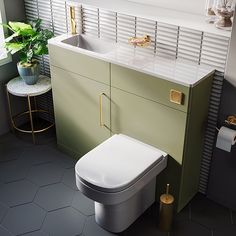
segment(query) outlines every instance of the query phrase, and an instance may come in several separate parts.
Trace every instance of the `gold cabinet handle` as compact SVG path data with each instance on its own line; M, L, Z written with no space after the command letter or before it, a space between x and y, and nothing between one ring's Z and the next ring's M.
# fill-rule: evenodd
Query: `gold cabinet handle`
M99 96L99 102L100 116L100 125L101 127L105 127L105 125L103 121L103 96L107 96L106 95L105 93L101 93Z

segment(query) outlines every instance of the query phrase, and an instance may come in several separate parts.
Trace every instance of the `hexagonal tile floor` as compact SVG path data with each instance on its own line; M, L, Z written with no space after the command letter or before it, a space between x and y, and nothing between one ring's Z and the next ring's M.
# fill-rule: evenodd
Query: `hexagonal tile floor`
M49 235L62 236L66 236L64 235L71 236L80 235L83 231L84 225L86 218L85 216L77 211L73 208L72 207L69 207L65 208L50 212L47 215L43 225L43 230L49 234Z
M19 159L17 160L9 161L0 163L0 181L7 183L11 182L25 179L29 171L30 167L31 166L27 164L29 163L21 162L23 161Z
M2 184L4 185L0 186L0 191L1 195L0 196L0 201L1 201L10 207L11 207L28 203L32 202L34 198L37 191L37 186L26 180L20 180L22 181L18 181L7 184Z
M10 133L0 137L0 232L0 236L99 236L111 236L116 235L105 230L96 224L94 216L94 202L86 197L76 188L74 170L75 161L68 156L56 149L54 137L48 137L47 135L45 140L42 136L43 145L32 145L31 141L26 141L19 139L14 135ZM233 212L207 199L202 195L198 194L185 209L182 210L175 218L172 231L168 234L158 230L157 222L158 208L149 209L124 232L118 235L131 236L168 236L166 235L175 236L236 236L236 214ZM51 141L46 144L46 138Z
M10 207L8 207L4 204L1 202L0 203L0 222L1 222L7 212L9 208Z
M47 233L42 231L43 230L38 230L40 231L36 231L29 233L23 235L25 236L48 236L48 234Z
M28 204L27 204L11 208L10 209L4 218L2 222L2 226L8 230L10 232L15 235L19 235L34 231L36 231L40 229L44 220L46 213L44 210L32 203Z
M69 187L76 191L78 191L76 184L75 177L75 175L74 168L71 168L65 171L62 179L62 183L63 183Z
M78 190L75 194L71 205L76 209L87 216L90 216L95 214L94 209L94 201L93 201L89 199L80 192Z
M0 227L0 235L3 236L13 236L13 234L12 234L4 228L1 226Z
M56 162L53 162L49 163L45 163L40 165L32 166L32 167L27 178L27 179L31 181L39 186L43 186L53 184L58 183L61 181L63 174L65 170Z
M72 200L75 193L73 190L61 183L57 183L59 184L54 184L40 188L34 201L35 203L44 209L48 211L56 210L57 209L67 207L71 205Z

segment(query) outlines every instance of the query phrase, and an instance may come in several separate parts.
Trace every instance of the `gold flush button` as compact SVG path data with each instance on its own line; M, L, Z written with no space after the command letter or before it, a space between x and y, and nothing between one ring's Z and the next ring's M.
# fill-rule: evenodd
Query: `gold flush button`
M183 96L184 96L182 92L172 89L170 91L170 101L177 104L181 105L183 102Z

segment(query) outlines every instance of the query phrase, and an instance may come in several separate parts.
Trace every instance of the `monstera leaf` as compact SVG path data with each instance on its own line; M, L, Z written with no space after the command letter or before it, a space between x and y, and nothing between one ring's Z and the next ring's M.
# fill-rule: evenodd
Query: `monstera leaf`
M26 24L21 22L9 22L9 25L11 30L19 35L25 36L32 35L36 34L36 32L35 32L30 24Z
M19 52L20 60L21 58L21 63L25 63L29 64L34 62L33 57L43 55L48 53L47 41L53 37L53 33L46 29L41 29L41 25L42 21L41 19L35 19L28 24L21 22L9 22L8 25L2 25L8 29L13 33L9 37L5 39L5 48L12 54Z
M7 48L8 52L11 52L9 53L14 54L19 51L25 48L26 44L22 43L16 43L18 42L13 43L15 42L11 43L7 42L6 44L5 42L5 47Z

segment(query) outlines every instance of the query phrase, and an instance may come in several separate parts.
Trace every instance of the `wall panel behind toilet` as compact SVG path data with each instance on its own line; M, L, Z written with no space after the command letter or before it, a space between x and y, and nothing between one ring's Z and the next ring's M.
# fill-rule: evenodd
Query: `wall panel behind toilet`
M236 178L236 145L234 145L230 153L214 148L213 156L208 187L207 196L211 199L227 207L236 211L236 186L235 182ZM222 127L221 126L228 115L236 114L236 16L234 22L231 41L229 49L229 54L227 63L226 68L225 79L223 88L223 92L218 120L218 127Z

